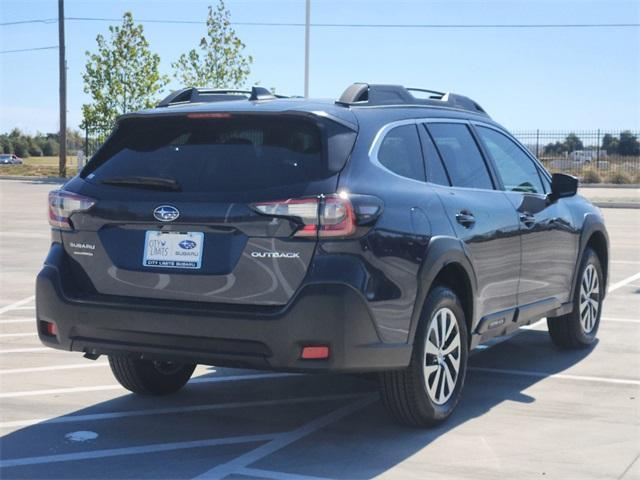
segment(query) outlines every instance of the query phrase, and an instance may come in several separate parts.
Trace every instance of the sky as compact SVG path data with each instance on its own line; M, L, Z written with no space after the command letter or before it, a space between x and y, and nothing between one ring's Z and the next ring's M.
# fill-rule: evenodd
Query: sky
M497 121L512 130L640 129L640 27L615 28L386 28L328 27L317 26L311 28L310 97L337 98L352 82L391 83L463 94L476 100ZM405 24L487 24L640 23L640 1L471 1L311 0L311 23ZM171 75L171 62L196 45L205 32L206 7L218 0L65 0L65 16L119 19L126 10L143 23L152 50L161 56L161 71ZM30 133L58 130L58 50L46 50L0 54L0 133L16 127ZM304 28L297 26L261 26L239 25L234 28L254 60L247 86L257 82L283 94L302 95L304 87ZM96 49L96 34L108 34L107 27L116 21L82 21L66 20L66 38L68 77L68 125L76 129L81 121L81 104L91 101L83 91L82 75L86 61L85 51ZM305 0L227 0L233 22L268 22L305 23ZM58 45L56 21L51 22L0 26L0 51ZM0 23L57 17L57 0L0 0ZM195 20L203 23L185 25L149 23L142 20ZM182 87L174 79L163 93Z

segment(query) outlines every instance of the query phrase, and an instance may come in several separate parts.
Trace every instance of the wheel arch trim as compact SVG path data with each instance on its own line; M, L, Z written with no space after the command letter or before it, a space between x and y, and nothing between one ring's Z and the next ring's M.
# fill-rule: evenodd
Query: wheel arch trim
M427 255L420 268L418 275L418 288L409 330L408 342L413 344L418 325L426 299L433 286L436 279L445 268L453 266L462 270L465 274L468 284L464 287L470 290L469 294L471 305L472 318L466 318L469 332L475 324L477 308L476 301L477 279L474 270L461 241L455 237L445 236L433 236L427 248Z

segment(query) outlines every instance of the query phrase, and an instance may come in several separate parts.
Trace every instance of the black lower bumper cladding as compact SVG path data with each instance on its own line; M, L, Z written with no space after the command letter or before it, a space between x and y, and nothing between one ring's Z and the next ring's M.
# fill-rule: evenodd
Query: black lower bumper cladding
M192 302L159 301L73 292L73 285L65 285L63 277L65 254L61 247L54 253L55 243L45 265L37 277L36 292L37 317L41 342L53 348L83 352L93 356L103 354L129 354L151 359L179 361L227 366L290 371L345 371L356 372L404 368L410 361L411 345L381 343L365 301L359 292L348 286L339 284L315 284L303 286L291 302L284 307L247 308L229 305L221 306ZM309 360L299 358L303 348L310 345L325 345L330 347L330 358ZM41 322L54 322L57 328L57 336L48 335Z

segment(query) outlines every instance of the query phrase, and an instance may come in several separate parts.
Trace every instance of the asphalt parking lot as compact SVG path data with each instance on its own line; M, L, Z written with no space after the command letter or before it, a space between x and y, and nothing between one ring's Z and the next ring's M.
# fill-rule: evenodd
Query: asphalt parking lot
M473 355L462 402L449 422L433 430L418 430L397 426L388 418L376 394L376 383L365 377L332 375L291 375L201 367L183 391L160 399L132 396L115 382L104 358L91 362L77 353L59 352L42 347L35 333L33 282L48 248L49 237L45 206L47 192L57 185L51 183L0 180L0 452L0 478L186 478L361 479L377 477L405 479L472 478L640 479L640 209L604 209L611 240L611 275L598 342L590 351L560 352L552 346L543 322Z

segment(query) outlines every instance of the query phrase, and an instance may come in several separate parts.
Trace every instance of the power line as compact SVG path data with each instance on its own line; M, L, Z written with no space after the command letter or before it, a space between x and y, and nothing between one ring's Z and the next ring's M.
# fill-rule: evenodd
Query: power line
M617 28L640 27L640 23L600 23L550 24L376 24L354 23L311 23L310 27L321 27L338 28L342 27L353 28ZM286 22L231 22L232 25L251 26L268 26L279 27L284 26L301 27L305 27L306 23ZM180 20L140 19L136 22L147 23L174 24L202 24L206 21ZM67 17L64 19L75 21L121 21L121 18L77 17Z
M640 23L569 23L555 24L551 23L523 24L398 24L350 23L311 23L310 27L331 28L405 28L418 29L422 28L445 29L449 28L454 29L508 29L529 28L533 29L546 28L635 28L640 27ZM291 27L305 27L305 23L299 22L231 22L232 25L244 26ZM206 24L204 20L136 19L136 22L144 23L167 24ZM68 21L120 22L123 18L93 17L64 17ZM5 26L32 23L54 24L58 19L49 18L0 23L0 26Z
M0 51L0 54L14 53L25 52L34 51L45 50L54 49L58 49L58 48L57 44L56 46L52 46L40 47L30 48L11 50L6 50Z
M57 22L57 19L53 18L48 18L50 19L37 19L18 21L6 22L0 23L0 26L8 26L25 24L38 23L48 24L52 24Z

